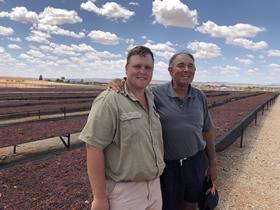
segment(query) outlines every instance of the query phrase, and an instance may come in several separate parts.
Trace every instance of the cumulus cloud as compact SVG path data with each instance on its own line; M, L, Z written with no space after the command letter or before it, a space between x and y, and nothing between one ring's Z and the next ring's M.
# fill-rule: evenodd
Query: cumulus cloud
M6 64L8 62L14 62L15 60L10 54L6 52L5 48L1 47L0 48L0 63L4 62L2 63Z
M251 68L253 69L248 69L247 72L249 75L256 75L254 74L259 73L259 69L257 68Z
M155 18L155 23L157 23L161 24L165 26L172 26L188 28L194 28L197 23L197 11L195 10L190 10L187 5L183 4L180 0L154 0L153 3L152 13Z
M7 46L11 49L21 49L21 47L15 44L10 44Z
M56 25L69 24L73 24L82 22L82 18L80 18L75 10L68 10L50 7L46 7L38 16L34 11L29 11L24 7L14 7L11 12L0 12L0 17L7 17L15 21L25 23L33 23L33 29L40 31L40 30L52 34L68 36L75 38L82 38L86 35L82 32L76 33L72 31L66 30L59 27ZM38 37L33 36L28 38L30 40L38 40Z
M213 69L218 70L220 75L231 77L239 77L240 75L239 70L241 69L235 66L227 65L225 66L214 66Z
M200 26L195 29L195 30L200 32L204 34L210 34L210 36L215 37L229 39L244 37L255 37L257 34L266 30L265 28L261 28L248 24L239 23L235 25L231 26L220 26L211 21L207 21Z
M99 44L110 45L115 45L119 43L119 39L117 35L109 32L106 32L98 30L96 31L95 30L91 31L88 35L88 37L89 37L96 42L101 43Z
M13 10L10 12L0 12L0 17L6 17L14 21L15 21L23 23L36 23L38 21L38 17L37 13L32 11L28 11L25 7L16 7L11 9Z
M188 43L187 48L191 49L192 50L196 52L193 54L195 58L208 59L217 57L221 56L221 48L215 44L211 43L199 42L195 40L196 41Z
M226 43L238 46L243 47L247 49L254 50L254 51L264 49L268 47L268 45L265 41L255 42L252 41L244 38L234 38L236 39L228 40L227 39Z
M258 27L248 24L239 23L232 26L225 26L227 25L220 26L211 21L207 21L200 26L195 29L195 30L200 32L204 34L208 34L213 37L223 38L226 39L226 43L229 44L238 46L243 47L247 49L254 50L259 50L264 49L268 47L268 44L264 41L254 42L250 40L246 39L246 38L250 38L254 37L259 33L265 31L267 29Z
M268 66L271 68L276 69L280 69L280 65L278 64L269 64Z
M139 3L137 2L129 2L129 5L138 6L139 6Z
M17 42L21 42L22 41L21 38L17 37L10 37L8 38L10 41Z
M148 42L145 44L144 45L152 50L155 55L162 57L166 59L168 59L174 54L175 50L172 46L172 44L171 42L161 43L153 44Z
M39 15L39 23L46 25L60 25L68 23L69 24L79 23L82 22L82 18L80 18L75 10L68 10L50 7L46 7L43 12L42 11Z
M136 41L132 38L128 38L124 41L128 44L134 44L135 42Z
M14 30L12 28L8 27L0 26L0 36L9 36L13 34L14 32Z
M252 60L248 59L242 59L238 57L235 57L235 60L243 64L248 65L252 64L254 62Z
M252 59L254 59L254 55L250 54L249 54L246 56Z
M135 15L135 12L131 11L120 5L115 2L108 2L103 5L102 6L101 8L97 7L92 1L87 1L86 3L82 3L81 6L82 9L92 12L96 13L98 15L104 16L110 19L116 20L119 19L123 20L125 22L129 19L134 15Z
M49 39L51 36L49 34L41 32L42 31L36 31L34 30L30 32L32 33L27 37L26 38L27 41L31 41L41 43L49 43L48 37Z
M48 25L42 24L38 24L37 29L43 31L53 34L67 36L75 38L81 38L85 37L85 34L83 32L75 33L75 32L63 29L55 25Z
M276 79L276 81L274 82L279 83L279 79L278 78L280 71L280 64L273 63L268 65L268 70L269 74L272 78Z
M272 49L273 50L268 50L267 55L270 57L280 57L280 50L276 50Z

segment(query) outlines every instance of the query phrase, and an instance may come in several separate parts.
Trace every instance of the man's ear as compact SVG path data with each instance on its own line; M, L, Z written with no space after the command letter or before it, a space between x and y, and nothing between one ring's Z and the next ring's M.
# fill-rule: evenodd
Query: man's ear
M126 75L127 75L128 67L128 62L125 66Z
M169 74L172 75L172 67L168 67Z

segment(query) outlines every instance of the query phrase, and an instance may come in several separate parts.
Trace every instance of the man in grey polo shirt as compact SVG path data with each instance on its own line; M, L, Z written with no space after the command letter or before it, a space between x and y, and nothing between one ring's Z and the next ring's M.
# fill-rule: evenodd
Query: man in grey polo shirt
M196 68L194 62L194 57L189 53L183 51L172 56L169 62L169 72L172 78L172 82L154 87L152 89L157 110L160 115L160 119L163 131L164 149L164 154L166 166L161 177L161 187L163 199L163 210L174 210L182 209L193 210L197 209L197 205L202 195L202 187L206 171L214 182L217 177L217 165L215 147L214 141L215 137L214 132L214 126L210 115L208 111L207 103L205 95L199 90L191 86L195 74ZM116 79L110 86L117 91L121 89Z
M210 115L208 111L206 96L199 90L191 86L194 76L196 70L193 56L189 53L183 51L172 56L169 62L169 72L172 78L172 82L152 88L152 91L155 97L155 103L160 116L163 133L166 166L161 177L161 186L163 198L163 210L182 209L195 210L201 197L203 181L207 170L209 175L214 182L217 177L217 167L214 139L214 126Z
M155 109L153 96L146 88L152 79L154 61L153 54L150 49L142 46L137 46L129 51L127 58L126 71L127 79L124 88L124 94L122 95L112 91L104 91L95 99L86 124L80 135L80 139L87 143L87 162L88 174L93 194L92 210L132 210L137 209L162 210L162 202L159 177L162 173L165 165L163 158L163 150L162 131L158 114Z

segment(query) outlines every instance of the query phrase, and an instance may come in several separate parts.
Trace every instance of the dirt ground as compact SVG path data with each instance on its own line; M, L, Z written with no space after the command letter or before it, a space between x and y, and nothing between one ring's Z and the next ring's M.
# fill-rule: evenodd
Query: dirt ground
M259 112L257 126L253 122L245 132L243 140L243 148L239 148L240 138L231 146L218 154L219 172L219 177L217 182L217 186L220 193L220 202L217 209L221 210L246 209L280 209L280 126L280 98L278 98L271 108L267 111L265 111L263 116Z
M217 210L223 210L270 209L280 209L280 152L280 97L267 112L266 110L263 116L259 112L257 126L253 122L245 132L244 137L243 148L239 148L240 137L235 143L225 150L218 153L219 173L219 177L217 183L220 197L220 201ZM63 145L59 139L55 140L40 141L32 144L28 143L24 145L20 145L17 149L18 153L15 155L12 154L12 147L6 148L0 151L2 162L17 161L30 155L35 147L37 153L39 148L45 149L39 153L45 152L47 153L51 150L58 149L57 146L63 149ZM77 134L73 138L73 144L77 143ZM46 145L48 145L48 151L46 151Z

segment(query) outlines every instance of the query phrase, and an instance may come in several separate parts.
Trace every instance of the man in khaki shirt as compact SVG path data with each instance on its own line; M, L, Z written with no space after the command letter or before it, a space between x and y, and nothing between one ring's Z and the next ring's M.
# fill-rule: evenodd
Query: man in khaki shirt
M162 207L162 203L159 179L165 165L163 159L163 145L161 127L158 115L154 108L153 96L146 88L152 79L154 59L153 54L150 49L143 46L138 46L129 51L127 58L127 63L125 67L127 78L125 85L125 95L118 94L114 91L104 91L95 99L86 125L80 135L80 139L87 143L87 165L89 178L94 197L92 204L92 210L131 210L139 209L160 210Z

